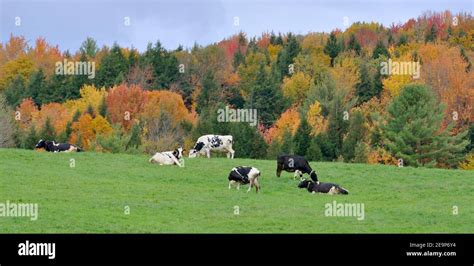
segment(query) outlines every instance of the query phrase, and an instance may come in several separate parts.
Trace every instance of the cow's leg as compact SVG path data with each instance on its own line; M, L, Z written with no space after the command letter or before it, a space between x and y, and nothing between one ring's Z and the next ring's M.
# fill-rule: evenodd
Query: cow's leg
M258 193L260 189L260 186L258 180L258 176L256 179L255 177L254 184L256 188L256 192Z
M250 180L249 187L247 191L247 193L250 192L254 184L254 180L252 177Z
M237 182L237 190L240 190L240 182Z
M236 182L234 180L230 180L229 182L228 189L231 189L232 185Z
M179 161L180 160L178 160L174 157L170 159L172 159L174 163L175 164L179 166L179 167L183 167Z
M277 164L277 169L276 173L277 177L280 177L283 166L282 164Z
M231 148L229 148L228 151L228 158L231 157L229 158L234 159L234 157L235 151Z
M210 149L206 149L205 151L206 151L207 158L210 158Z

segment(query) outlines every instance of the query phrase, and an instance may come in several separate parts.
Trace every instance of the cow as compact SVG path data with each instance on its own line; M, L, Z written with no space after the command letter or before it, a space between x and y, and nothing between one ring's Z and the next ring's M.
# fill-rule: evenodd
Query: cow
M35 146L35 150L36 149L44 148L46 151L51 152L79 152L83 151L83 149L77 146L67 143L57 143L53 140L54 141L49 141L41 139Z
M349 191L340 186L336 184L330 183L314 182L311 180L303 180L299 183L298 187L301 188L306 188L309 192L314 193L326 193L331 195L338 194L342 194L346 195L349 194Z
M294 172L294 180L298 176L301 178L304 174L308 174L314 182L317 182L318 180L316 172L312 169L308 162L304 157L296 155L279 155L277 158L277 169L276 174L279 178L283 170L289 172Z
M150 163L156 163L162 165L173 165L175 164L180 167L184 167L184 165L181 161L183 157L183 153L184 149L181 147L179 147L173 151L159 152L155 153L149 160Z
M257 168L253 167L241 166L237 166L239 167L234 167L229 174L228 178L229 182L228 188L231 189L232 185L236 184L237 186L237 190L239 190L241 184L250 184L248 189L247 192L250 192L253 186L255 186L256 190L257 194L258 193L260 189L260 185L258 181L258 179L261 174L259 170Z
M200 154L205 155L210 159L210 154L211 150L216 151L227 152L227 158L233 159L235 151L232 149L233 139L232 135L204 135L199 137L193 149L190 150L189 154L189 158L194 158L200 155Z

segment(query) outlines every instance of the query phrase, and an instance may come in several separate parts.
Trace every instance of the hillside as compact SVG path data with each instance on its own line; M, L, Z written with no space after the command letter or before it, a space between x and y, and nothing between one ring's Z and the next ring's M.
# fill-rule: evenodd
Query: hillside
M0 203L11 202L39 203L39 219L0 217L0 233L136 233L140 232L167 233L371 233L379 232L400 233L423 233L442 232L473 233L474 208L472 201L474 194L474 180L471 172L466 171L354 164L323 162L310 163L317 171L321 181L338 183L350 191L348 196L313 195L302 189L297 188L298 181L291 180L292 174L286 173L279 178L275 176L276 162L271 160L264 160L212 158L186 159L185 168L150 165L145 155L129 155L86 152L70 154L56 154L15 149L0 149ZM253 165L264 173L261 179L262 193L227 190L227 175L231 168L238 165ZM325 217L324 205L335 200L339 203L363 203L365 207L365 218L359 221L354 217ZM459 215L453 215L453 205L459 206ZM124 214L125 205L130 207L130 215ZM70 167L70 158L75 159L75 168ZM234 215L235 205L239 207L240 215Z

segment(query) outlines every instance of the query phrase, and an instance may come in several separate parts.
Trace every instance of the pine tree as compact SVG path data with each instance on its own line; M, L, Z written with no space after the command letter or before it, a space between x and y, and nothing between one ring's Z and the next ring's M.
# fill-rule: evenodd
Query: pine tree
M292 154L293 152L293 139L290 130L286 129L282 137L280 154L281 153L286 154Z
M104 56L98 69L97 74L95 78L95 84L99 87L104 87L108 88L118 84L116 83L117 79L120 75L126 75L128 72L128 64L126 59L122 52L121 48L116 44L114 44L109 52Z
M350 122L348 132L349 132L344 141L342 149L342 154L346 162L351 162L354 158L357 145L362 142L367 132L366 127L364 123L364 115L359 111L353 113L350 118Z
M56 133L54 128L51 123L51 119L48 117L47 117L44 124L42 129L39 134L39 137L42 139L51 141L55 140L56 136Z
M43 102L41 100L45 100L40 97L44 97L45 83L45 76L42 70L40 68L39 70L33 73L30 77L28 85L28 90L30 93L32 98L36 105L41 106Z
M341 50L341 48L339 44L338 43L336 36L334 32L331 32L331 33L324 48L324 53L328 55L331 59L331 67L334 67L334 60L337 56Z
M365 102L369 100L377 94L375 91L373 81L369 71L367 63L361 63L359 69L359 83L356 84L356 92L358 104L364 103Z
M401 91L400 95L392 101L388 108L388 113L387 124L383 126L386 147L396 158L403 159L405 165L414 166L432 166L438 163L454 166L463 158L463 152L467 146L468 142L465 138L467 131L462 132L455 136L449 134L450 127L440 131L444 113L444 106L439 104L435 96L429 87L425 85L412 84L404 87Z
M297 130L293 139L294 151L295 155L305 156L309 147L311 143L310 132L311 134L311 129L307 121L303 116L301 120L300 124Z
M378 58L382 55L386 57L387 58L391 57L390 56L389 52L385 46L382 41L379 40L376 45L376 46L373 51L372 56L373 59L377 59Z
M435 23L434 22L431 26L430 30L427 33L425 37L425 43L429 42L433 42L436 41L437 35L437 27Z
M322 152L318 142L317 138L312 138L310 142L310 145L306 153L306 159L310 161L321 161L322 159Z
M277 63L281 79L282 78L289 74L289 66L293 63L293 59L300 53L301 49L301 48L295 36L294 36L290 33L287 38L287 42L283 49L279 52L277 59Z
M197 101L196 111L201 114L202 113L204 109L210 109L215 106L215 104L219 102L218 91L218 86L211 71L208 71L204 77L201 83L201 91Z
M99 115L100 115L105 118L107 117L107 106L106 97L104 97L106 96L102 97L100 104L98 107L98 109Z
M354 162L357 163L367 163L367 161L368 145L361 141L356 144L354 152Z
M349 50L353 50L357 55L360 55L361 53L361 46L355 37L355 35L353 34L351 34L348 45L347 49Z
M34 125L32 125L26 136L21 142L21 148L26 149L34 149L35 146L39 139L38 136L36 129Z
M25 84L23 77L19 74L6 88L4 92L5 97L6 101L10 106L15 107L19 105L24 98L30 97L29 92L26 87Z

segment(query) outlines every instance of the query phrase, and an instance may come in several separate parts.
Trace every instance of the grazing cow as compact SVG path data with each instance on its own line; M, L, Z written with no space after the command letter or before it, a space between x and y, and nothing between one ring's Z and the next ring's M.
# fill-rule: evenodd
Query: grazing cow
M304 157L296 155L279 155L277 158L277 170L276 174L279 178L282 170L289 172L294 172L294 179L298 176L301 178L305 173L310 175L311 179L316 182L318 181L317 175L315 171L311 167L308 162Z
M149 160L150 163L157 163L161 165L173 165L175 164L179 166L179 167L183 167L184 166L181 162L184 149L181 146L173 151L159 152L154 155Z
M79 152L84 151L80 147L67 143L57 143L53 140L54 141L47 141L42 139L36 144L35 149L44 148L46 151L51 152L75 152L73 151Z
M190 150L189 154L189 158L194 158L201 154L203 155L206 154L207 158L210 158L210 154L211 150L216 151L227 152L227 158L233 159L235 151L232 149L233 139L232 135L224 135L226 136L218 135L205 135L200 137L199 137L193 149Z
M344 194L346 195L350 192L337 184L329 183L314 182L311 180L304 180L299 183L298 187L301 188L306 188L309 192L314 193L326 193L331 195L338 194Z
M250 184L249 188L248 188L247 192L251 191L252 187L255 186L256 188L256 192L258 193L260 189L260 185L258 181L258 178L261 174L259 170L257 168L244 166L239 166L232 169L228 176L229 184L228 188L231 189L232 185L237 184L237 188L239 191L241 183L242 184Z

